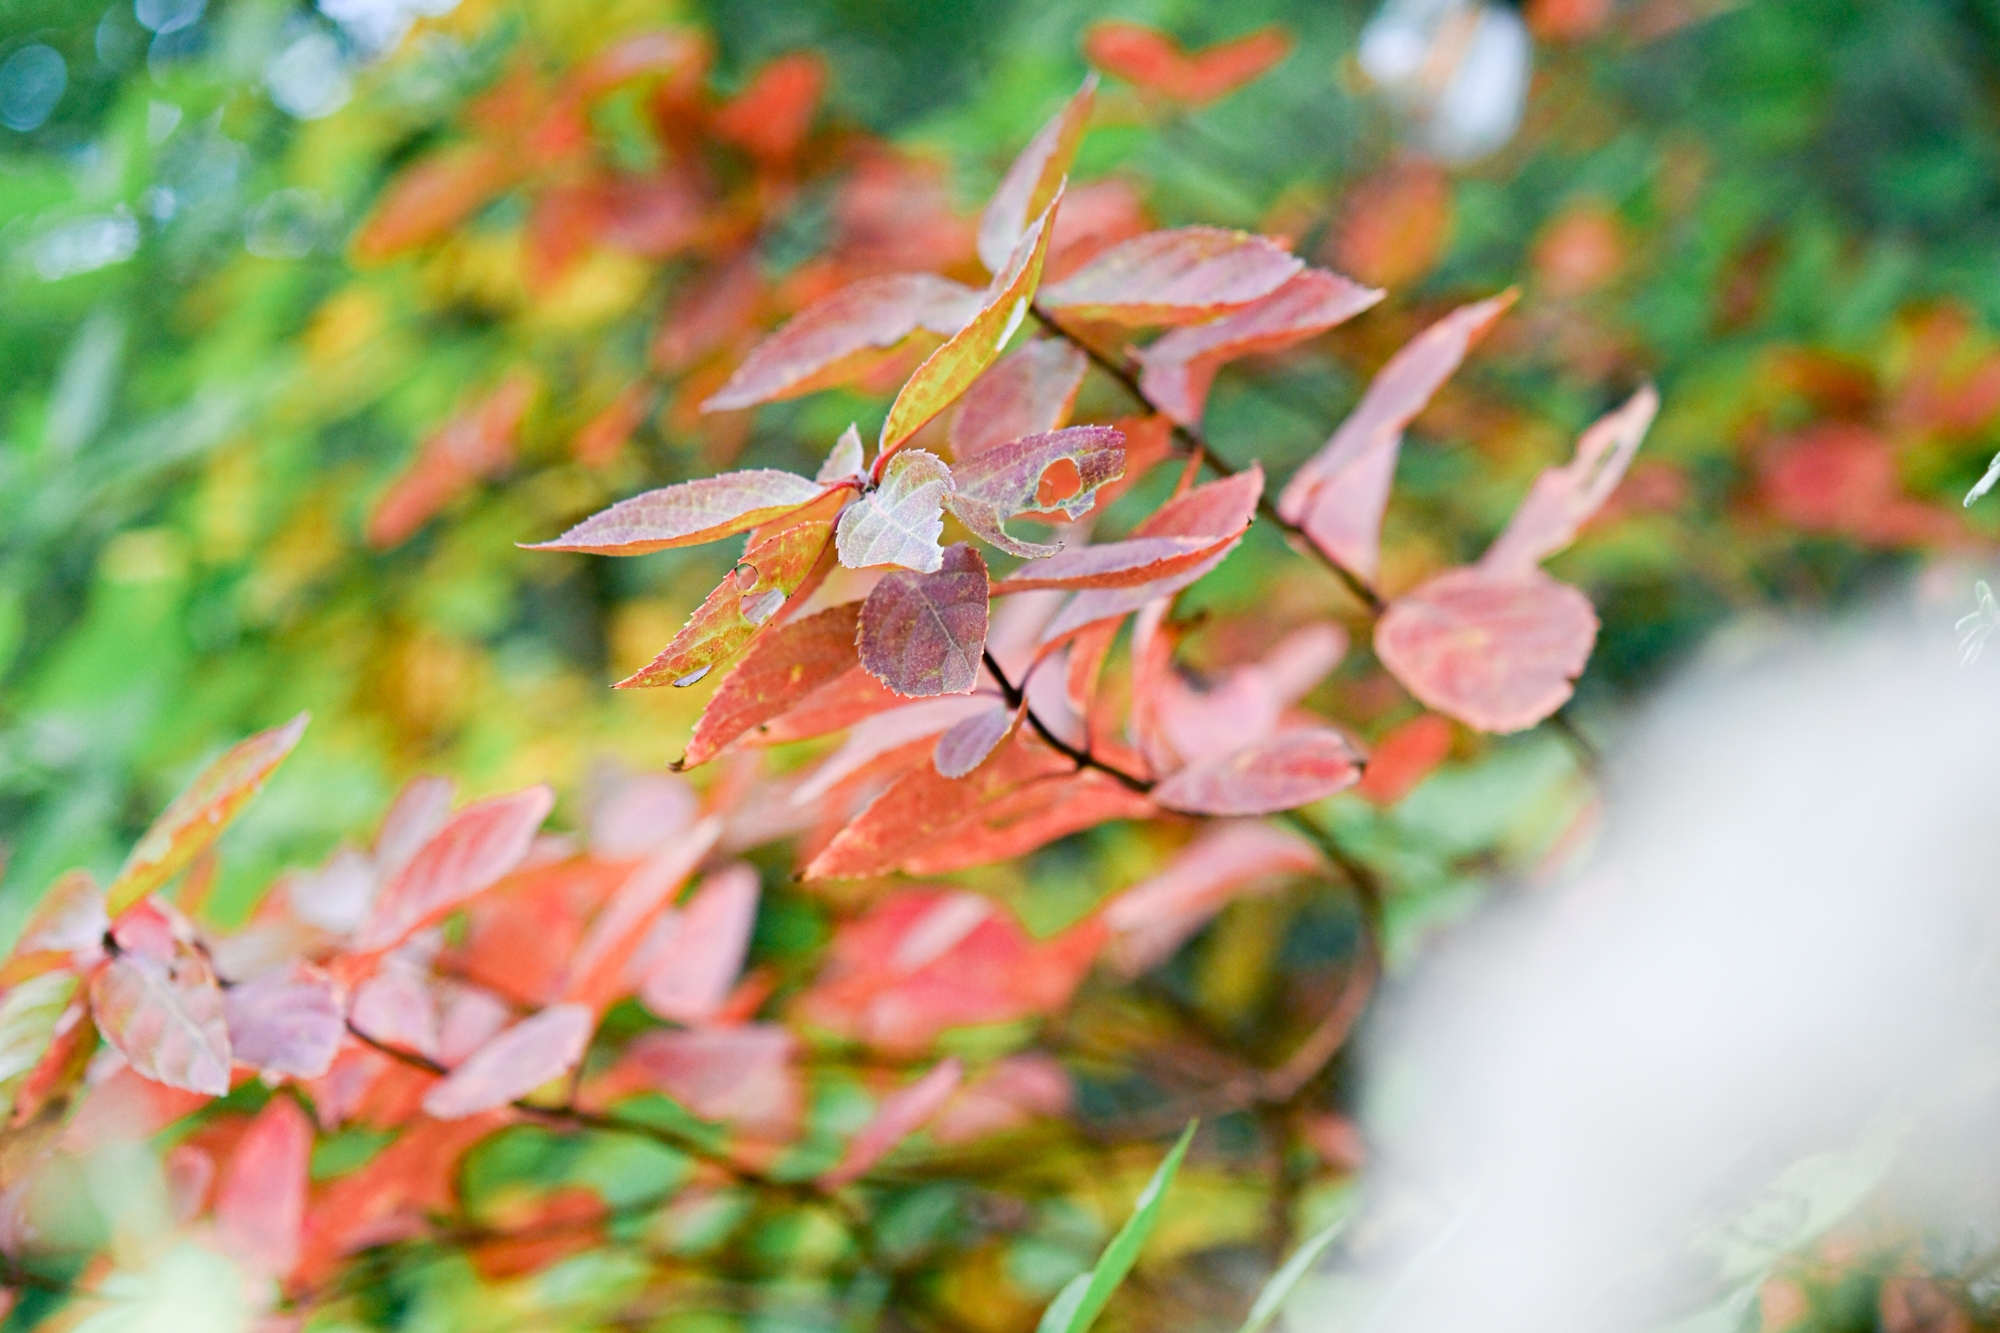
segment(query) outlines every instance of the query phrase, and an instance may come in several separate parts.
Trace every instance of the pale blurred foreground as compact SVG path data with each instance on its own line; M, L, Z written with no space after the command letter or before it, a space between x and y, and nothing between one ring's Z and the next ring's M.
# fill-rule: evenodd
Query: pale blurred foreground
M1767 1278L1875 1250L1954 1280L1961 1299L1991 1303L2000 1224L2000 690L1989 663L1961 664L1944 617L1933 612L1740 648L1670 690L1613 762L1606 825L1586 867L1560 888L1534 889L1459 933L1382 1013L1366 1065L1367 1123L1378 1162L1339 1261L1291 1305L1292 1327L1366 1333L1756 1328L1752 1306Z

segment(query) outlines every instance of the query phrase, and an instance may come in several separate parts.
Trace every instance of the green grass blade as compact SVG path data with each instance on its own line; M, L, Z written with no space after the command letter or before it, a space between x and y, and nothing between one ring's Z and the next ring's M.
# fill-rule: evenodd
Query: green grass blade
M1051 1303L1039 1324L1037 1333L1083 1333L1092 1325L1129 1272L1157 1222L1164 1199L1199 1124L1192 1120L1137 1199L1132 1213L1105 1248L1093 1270L1072 1280Z
M1349 1218L1344 1216L1306 1240L1269 1279L1257 1297L1239 1333L1261 1333L1271 1323L1294 1288L1316 1259L1346 1228Z

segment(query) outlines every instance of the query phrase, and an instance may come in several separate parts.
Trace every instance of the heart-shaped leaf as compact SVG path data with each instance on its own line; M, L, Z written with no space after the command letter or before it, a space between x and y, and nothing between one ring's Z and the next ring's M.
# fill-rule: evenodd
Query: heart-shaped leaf
M735 656L763 630L801 589L821 578L835 529L831 521L821 520L796 524L750 546L730 574L715 588L672 641L654 660L616 685L620 689L694 685L715 666Z
M942 508L953 487L953 472L938 457L922 450L908 450L891 458L878 484L841 512L836 540L840 564L855 569L887 565L927 572L937 571L944 556L937 540L943 531Z
M939 569L929 574L898 570L883 577L864 602L860 616L858 645L862 664L868 672L897 693L912 697L969 693L976 683L988 624L990 587L985 561L974 548L961 542L944 551Z
M1187 766L1157 784L1151 794L1156 805L1188 813L1222 816L1243 816L1278 813L1321 800L1356 783L1362 774L1354 750L1338 732L1319 727L1282 732L1243 748Z
M752 529L811 503L822 495L824 486L791 473L770 469L757 469L717 475L647 492L619 503L579 523L554 541L530 545L525 549L575 551L609 555L637 555L665 549L706 543Z
M1193 324L1270 295L1300 271L1304 263L1269 238L1207 226L1151 232L1116 245L1042 293L1046 306L1071 318L1132 326Z

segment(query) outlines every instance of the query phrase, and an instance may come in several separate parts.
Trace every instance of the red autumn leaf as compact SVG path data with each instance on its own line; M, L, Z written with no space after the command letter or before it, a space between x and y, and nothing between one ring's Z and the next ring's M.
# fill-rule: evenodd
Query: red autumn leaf
M743 255L724 263L691 285L686 295L669 307L650 348L651 364L668 372L682 372L718 349L730 345L753 328L766 291L766 283L753 255Z
M538 382L531 373L517 372L508 376L492 394L468 411L459 414L424 440L412 465L392 483L373 509L367 524L367 540L378 549L390 549L413 535L424 523L482 479L498 475L513 461L517 431L538 390Z
M1158 783L1150 793L1156 805L1188 813L1235 816L1277 813L1315 802L1353 785L1361 776L1356 754L1342 735L1329 729L1310 728L1286 731L1226 754L1194 763Z
M518 159L496 147L482 144L447 149L422 159L401 173L388 187L354 239L354 256L363 263L381 261L441 238L518 180L523 166Z
M632 961L630 972L639 982L639 995L646 1008L660 1017L688 1024L712 1019L721 1008L742 969L755 921L760 887L755 868L739 863L709 875L683 907L658 919Z
M558 1004L535 1014L493 1037L428 1092L423 1100L423 1111L439 1119L458 1119L503 1107L575 1068L582 1059L596 1021L590 1008L577 1004Z
M906 873L918 875L942 874L1019 858L1061 838L1113 820L1146 820L1159 814L1149 799L1100 771L1088 770L1027 781L975 807L947 838L908 850L899 866Z
M702 544L747 531L806 506L821 496L824 487L794 474L772 469L754 469L699 479L633 496L587 519L552 541L528 545L525 549L578 551L609 555L638 555L669 548Z
M1380 531L1403 431L1462 362L1472 346L1512 304L1517 293L1510 290L1493 299L1458 308L1406 344L1379 370L1360 402L1319 452L1296 473L1279 497L1277 509L1285 520L1299 525L1320 549L1363 578L1372 577L1378 567Z
M167 954L128 949L106 961L91 977L89 990L92 1012L100 1031L139 1074L168 1086L213 1096L226 1095L230 1085L231 1048L222 992L205 956L187 945L172 940Z
M1126 975L1137 975L1167 960L1183 942L1236 896L1283 877L1311 872L1321 867L1320 854L1302 838L1261 821L1247 821L1212 824L1172 857L1163 870L1117 895L1103 909L1102 920L1112 933L1109 957Z
M1058 188L980 297L978 309L957 332L918 367L898 393L883 423L874 473L881 477L886 461L921 428L960 398L1000 355L1025 320L1038 287L1049 244L1053 220L1063 192Z
M821 1188L834 1189L860 1179L897 1145L933 1118L957 1090L963 1076L963 1066L955 1056L941 1061L920 1078L882 1099L873 1116L850 1141L840 1162L817 1179Z
M1660 407L1657 393L1647 385L1621 408L1596 421L1579 439L1574 459L1567 465L1543 470L1503 531L1480 560L1480 567L1498 573L1524 573L1534 569L1540 562L1569 544L1580 528L1613 493Z
M1365 799L1384 808L1395 805L1419 785L1450 755L1454 739L1452 723L1440 714L1426 712L1392 729L1374 747L1356 792Z
M1142 683L1135 671L1133 732L1143 739L1150 756L1163 745L1168 754L1156 756L1156 765L1164 769L1219 756L1277 732L1286 709L1310 692L1344 657L1349 641L1343 627L1324 623L1302 627L1279 642L1262 661L1234 667L1206 688L1198 688L1172 669L1150 673Z
M863 279L812 304L756 346L721 389L702 404L704 412L735 409L794 397L852 380L882 361L884 355L920 329L948 337L958 332L982 305L979 292L930 273L906 273Z
M745 149L754 159L771 164L786 164L796 155L808 132L826 86L827 72L824 58L813 52L793 52L766 63L743 91L717 110L713 123L716 136Z
M933 763L938 773L945 778L963 777L976 769L1011 732L1019 719L1019 713L996 698L985 708L959 720L941 735L933 751Z
M963 396L949 434L955 460L961 465L989 449L1020 438L1056 430L1066 423L1089 364L1083 351L1062 339L1043 338L1031 341L996 362Z
M284 1278L296 1265L300 1251L307 1198L309 1164L314 1135L312 1124L295 1099L282 1095L274 1096L249 1123L218 1180L214 1209L217 1236L226 1253L252 1271L273 1278Z
M687 780L673 773L654 772L637 774L614 783L592 803L589 818L589 845L594 858L626 861L647 856L691 829L699 815L702 799Z
M74 870L63 873L46 891L31 912L9 956L0 965L0 988L10 988L38 975L79 961L85 966L94 964L109 924L105 894L87 871Z
M1070 549L1027 565L994 588L997 596L1044 588L1125 589L1151 585L1201 567L1240 539L1254 516L1262 485L1261 469L1255 465L1242 473L1201 486L1173 498L1134 528L1132 536L1122 541ZM1045 643L1057 636L1050 630L1044 632Z
M705 762L746 732L786 712L822 686L860 665L856 641L861 604L857 602L833 607L779 627L756 639L735 668L721 681L697 723L679 767L690 768Z
M308 1079L326 1074L346 1033L342 1000L329 976L310 963L294 960L263 971L225 991L225 1012L234 1060L266 1073Z
M1240 357L1278 350L1332 328L1378 303L1385 294L1324 270L1308 268L1267 296L1210 322L1174 329L1136 353L1142 368L1140 384L1147 398L1165 415L1190 427L1199 424L1214 376L1221 366Z
M562 989L563 998L581 1003L594 1012L602 1012L614 999L631 992L626 978L630 962L661 909L671 903L680 888L706 858L721 834L722 820L711 815L682 837L665 845L634 869L597 915L571 961Z
M477 802L459 811L385 886L353 943L356 951L365 954L384 951L483 892L520 863L554 802L553 792L543 785Z
M1064 182L1085 129L1094 101L1096 78L1093 73L1061 110L1037 132L1004 175L981 217L977 241L978 255L990 273L1003 270L1034 219L1041 216Z
M745 741L760 747L822 736L845 729L866 718L907 703L907 699L888 688L856 663L857 667L834 678L747 736Z
M878 760L916 742L939 736L965 720L985 713L992 704L990 694L956 694L908 702L895 695L896 706L861 719L852 726L842 746L824 760L790 797L794 805L805 805L823 797L848 778L870 767Z
M1393 602L1375 628L1375 649L1383 664L1423 703L1485 732L1506 733L1531 727L1557 710L1572 695L1572 680L1584 670L1599 624L1587 597L1536 570L1512 575L1476 568L1449 570Z
M947 549L936 573L896 570L883 577L865 599L859 618L858 649L864 669L889 688L908 697L969 693L976 683L988 623L990 587L984 558L970 546L961 542Z
M936 456L922 450L908 450L891 457L877 485L859 497L840 514L837 541L840 564L855 569L887 565L929 573L938 571L944 559L938 540L943 528L942 510L953 486L953 472Z
M630 384L586 422L578 431L572 442L572 451L577 461L590 468L605 468L615 461L617 454L652 409L657 397L657 391L643 380Z
M959 463L953 471L954 489L947 495L947 504L972 533L1009 554L1030 558L1055 555L1062 547L1020 541L1005 530L1004 522L1020 513L1060 510L1073 519L1088 511L1100 487L1124 474L1124 437L1112 427L1082 425L1001 443Z
M788 1029L774 1025L752 1023L732 1027L644 1033L628 1045L616 1071L635 1074L641 1086L653 1086L703 1119L730 1124L749 1137L770 1142L787 1142L796 1136L805 1108L803 1081L797 1069L798 1041Z
M1896 455L1890 441L1870 428L1849 422L1821 422L1776 443L1759 460L1761 499L1779 519L1805 531L1839 533L1872 545L1895 546L1950 541L1964 534L1958 515L1904 495Z
M1273 24L1189 55L1170 35L1135 23L1111 21L1094 24L1085 36L1084 51L1090 63L1139 87L1193 107L1218 99L1254 80L1283 60L1292 50L1293 40L1285 30Z
M1043 290L1042 299L1050 309L1076 319L1131 325L1179 325L1199 323L1274 293L1303 269L1303 263L1274 241L1244 232L1208 227L1189 227L1148 233L1114 246L1071 275Z
M735 656L807 585L824 575L824 562L834 539L834 524L823 520L797 524L750 545L739 562L694 613L668 646L643 668L617 683L616 688L625 689L672 685L685 688L701 680L714 666Z
M310 718L302 712L283 726L258 733L232 747L209 765L166 808L137 843L106 890L104 910L112 920L167 883L213 843L297 743Z
M969 1143L1027 1125L1038 1117L1059 1117L1069 1112L1074 1094L1068 1074L1057 1060L1039 1052L1025 1052L1002 1058L975 1079L963 1085L931 1122L928 1130L934 1142L950 1145Z
M1451 181L1443 166L1423 158L1405 157L1348 189L1340 220L1326 250L1336 267L1368 283L1387 288L1409 287L1428 275L1443 258L1453 220Z

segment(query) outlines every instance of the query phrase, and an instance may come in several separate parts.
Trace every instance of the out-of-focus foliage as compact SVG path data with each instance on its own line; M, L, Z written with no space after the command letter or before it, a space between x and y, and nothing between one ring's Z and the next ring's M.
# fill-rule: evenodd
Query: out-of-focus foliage
M1650 380L1665 408L1620 490L1554 572L1587 593L1604 625L1572 713L1597 730L1733 610L1840 601L1927 553L1979 548L2000 518L1956 505L2000 442L2000 137L1992 123L2000 24L1978 5L1671 0L1529 5L1538 65L1520 131L1494 156L1447 169L1413 154L1355 58L1366 10L1328 4L498 3L294 6L246 0L143 0L102 10L21 0L0 47L0 505L0 819L8 849L0 917L8 937L69 867L109 880L157 811L225 744L310 709L313 727L180 899L210 925L241 924L281 867L317 865L342 836L363 841L408 777L445 772L476 795L553 784L557 826L581 831L681 750L711 689L621 691L731 566L717 546L616 561L517 550L637 491L744 467L812 474L849 420L876 421L915 361L758 412L698 412L778 319L859 278L930 269L978 287L978 213L1021 145L1082 80L1085 27L1107 17L1155 25L1195 50L1276 21L1295 45L1266 75L1200 106L1108 80L1063 207L1109 235L1201 223L1287 237L1298 255L1390 293L1366 318L1218 377L1204 423L1217 452L1283 481L1316 452L1390 354L1451 308L1520 283L1520 301L1414 424L1399 456L1377 583L1392 596L1477 557L1583 428ZM339 1318L381 1327L734 1319L862 1327L887 1307L918 1327L1023 1328L1093 1257L1188 1113L1213 1115L1117 1317L1231 1326L1290 1241L1340 1209L1359 1151L1330 1073L1274 1096L1217 1094L1284 1062L1332 1009L1365 925L1345 890L1309 876L1239 902L1134 984L1101 975L1047 1035L1077 1083L1071 1119L905 1166L871 1187L867 1229L799 1184L830 1168L902 1068L836 1040L817 1053L804 1134L763 1194L678 1149L525 1122L482 1144L449 1187L415 1169L472 1139L401 1144L350 1126L313 1147L318 1189L400 1150L438 1236L386 1235L329 1293ZM1312 809L1384 894L1385 948L1398 960L1501 879L1559 858L1588 824L1589 780L1551 729L1495 740L1420 709L1359 650L1312 698L1375 748L1363 785ZM1239 554L1179 601L1183 660L1201 669L1260 658L1290 627L1336 613L1368 643L1359 605L1262 522ZM1006 906L1034 950L1184 855L1182 831L1118 823L946 880ZM793 1004L826 959L828 938L882 910L883 883L791 884L791 859L757 851L763 882L741 1002ZM92 1166L64 1253L93 1250L109 1218L168 1236L189 1153L136 1212L108 1201L137 1157ZM217 1288L204 1249L154 1247L127 1274L131 1302ZM265 1099L249 1084L190 1143L224 1163ZM981 1063L1024 1042L1023 1023L948 1035L944 1048ZM647 1112L690 1141L741 1112L654 1100ZM1132 407L1093 376L1076 415L1108 422ZM1165 498L1164 469L1109 521L1120 532ZM719 763L708 798L727 809L741 775ZM629 1004L605 1022L620 1040L649 1022ZM56 1300L23 1286L22 1328ZM1914 1309L1937 1293L1913 1285L1881 1294ZM680 45L619 46L664 30Z

